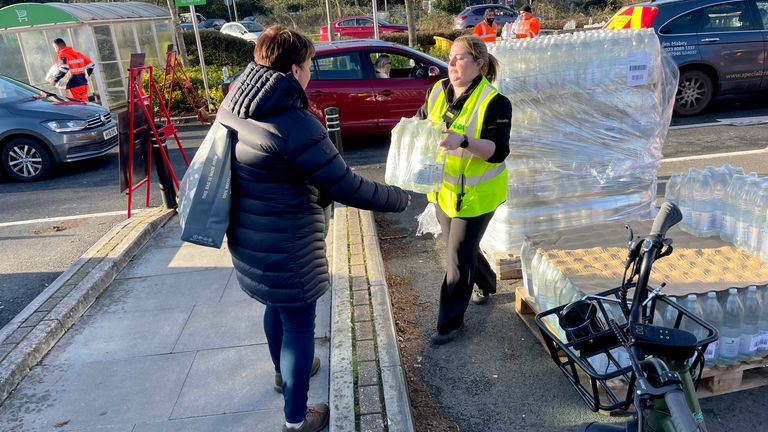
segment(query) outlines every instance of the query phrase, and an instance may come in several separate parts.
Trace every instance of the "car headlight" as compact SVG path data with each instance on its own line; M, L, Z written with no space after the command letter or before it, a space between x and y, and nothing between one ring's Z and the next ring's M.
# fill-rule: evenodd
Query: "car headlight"
M53 131L58 132L70 132L82 130L87 127L87 121L83 120L55 120L55 121L42 122L43 125Z

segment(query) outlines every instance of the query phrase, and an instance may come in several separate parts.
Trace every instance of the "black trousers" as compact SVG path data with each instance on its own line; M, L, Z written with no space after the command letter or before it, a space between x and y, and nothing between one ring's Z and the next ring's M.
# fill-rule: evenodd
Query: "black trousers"
M446 273L440 290L440 304L437 329L439 333L444 334L457 328L462 325L465 313L472 295L473 286L477 284L478 288L487 293L496 293L496 275L479 249L480 242L493 216L493 212L475 217L467 218L451 218L437 205L436 213L446 244L447 261L446 266Z

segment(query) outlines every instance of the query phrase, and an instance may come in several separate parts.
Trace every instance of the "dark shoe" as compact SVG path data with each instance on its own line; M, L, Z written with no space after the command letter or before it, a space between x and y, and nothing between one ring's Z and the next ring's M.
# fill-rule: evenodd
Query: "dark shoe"
M475 289L473 292L471 300L473 304L479 305L483 305L487 303L489 299L490 295L490 294L486 292L481 290Z
M282 393L283 389L282 388L283 384L282 377L281 373L275 373L275 384L274 388L277 393ZM316 375L319 370L321 365L319 357L314 357L313 360L311 372L311 376Z
M461 326L454 330L447 332L449 333L442 334L437 331L432 334L431 339L432 344L437 345L442 345L447 343L453 340L459 336L464 327L463 323Z
M329 406L323 402L319 404L309 405L307 411L303 424L298 428L289 428L285 425L283 425L282 432L318 432L327 426L329 419Z

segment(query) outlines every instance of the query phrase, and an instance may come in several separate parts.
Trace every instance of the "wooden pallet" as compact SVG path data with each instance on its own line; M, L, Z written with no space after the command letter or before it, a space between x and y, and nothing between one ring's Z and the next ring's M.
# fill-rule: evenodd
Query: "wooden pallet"
M700 398L705 398L759 387L768 385L768 358L745 363L726 368L716 367L704 369L698 392Z
M522 275L520 256L513 253L501 252L492 252L482 249L482 252L497 275L498 280L520 279Z
M719 367L706 368L703 372L697 392L699 398L701 399L764 386L768 385L768 358L748 362L727 368ZM544 349L548 351L541 333L534 320L534 316L538 313L537 307L529 297L527 293L522 287L518 287L515 292L515 310L521 319L531 331ZM610 386L614 391L621 392L626 388L611 382ZM563 352L560 357L565 357Z

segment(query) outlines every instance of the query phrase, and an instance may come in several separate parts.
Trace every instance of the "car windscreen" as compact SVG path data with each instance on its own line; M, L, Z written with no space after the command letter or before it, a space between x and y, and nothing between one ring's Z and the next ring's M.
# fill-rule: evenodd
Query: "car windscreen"
M254 21L248 21L246 22L241 22L241 23L245 28L247 30L250 32L260 32L264 30L264 27L258 23Z
M1 76L0 77L0 100L18 99L21 98L37 97L41 95L41 91L35 88L17 81Z

